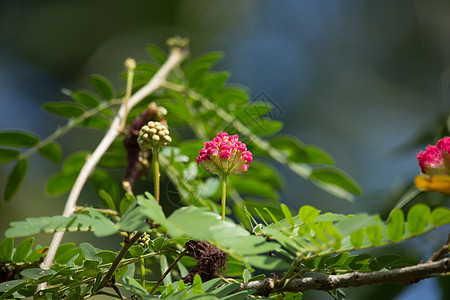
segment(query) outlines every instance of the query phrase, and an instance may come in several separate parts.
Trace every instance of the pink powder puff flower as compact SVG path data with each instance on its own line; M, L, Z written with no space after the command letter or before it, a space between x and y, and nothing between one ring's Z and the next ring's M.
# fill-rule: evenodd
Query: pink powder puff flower
M248 151L246 145L238 140L238 135L229 136L226 132L221 132L211 141L204 143L204 147L200 152L197 158L197 163L204 166L209 172L222 176L237 174L242 174L248 170L249 164L252 160L252 153Z
M425 152L421 151L416 156L419 162L420 167L422 172L427 175L435 175L439 174L450 175L450 137L444 137L437 142L436 145L431 145L427 146Z

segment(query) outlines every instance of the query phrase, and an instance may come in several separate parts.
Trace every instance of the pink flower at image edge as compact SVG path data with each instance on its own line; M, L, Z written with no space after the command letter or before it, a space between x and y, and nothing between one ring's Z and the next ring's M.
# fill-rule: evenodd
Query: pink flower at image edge
M249 164L252 160L252 153L248 151L246 145L238 140L239 138L237 134L231 136L224 132L221 132L211 141L204 143L204 147L200 152L197 158L197 163L204 166L209 172L219 175L226 175L241 174L247 171L249 167Z
M425 152L421 151L416 156L419 162L420 167L422 172L427 175L434 175L441 174L450 175L450 137L444 137L437 142L436 145L431 145L427 146Z

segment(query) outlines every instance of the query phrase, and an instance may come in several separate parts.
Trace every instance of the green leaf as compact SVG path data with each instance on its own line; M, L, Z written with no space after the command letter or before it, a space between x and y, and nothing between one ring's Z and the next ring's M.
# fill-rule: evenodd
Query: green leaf
M219 52L211 52L213 53L208 53L198 57L184 68L185 74L189 81L191 87L196 86L199 82L202 76L209 70L213 63L217 61L218 59L222 58L223 54Z
M365 229L367 238L372 245L377 246L381 245L382 240L383 236L382 225L373 225L375 226L370 226Z
M0 164L5 164L15 160L15 159L19 157L20 153L19 151L11 149L4 148L0 148Z
M450 223L450 211L448 208L442 207L437 207L432 211L429 222L434 226L438 226Z
M203 77L203 80L204 88L202 93L205 97L210 98L212 97L220 91L230 75L229 72L219 72L221 73L209 74Z
M142 62L137 64L134 74L135 74L133 79L134 87L140 87L146 84L154 75L158 70L160 66L154 63L146 62ZM122 77L126 78L127 74L126 71Z
M43 104L42 107L44 110L52 114L65 118L75 118L81 116L85 111L85 110L84 106L75 102L59 101L61 102L48 102Z
M215 278L203 283L203 290L205 293L209 293L213 291L216 287L222 283L222 279L220 278Z
M314 263L314 267L317 269L324 269L326 265L326 261L330 258L330 254L326 254L326 255L321 256L317 258L316 259Z
M26 239L21 243L19 245L16 249L13 256L12 261L16 263L24 262L26 257L27 257L31 250L34 243L34 238L32 237Z
M103 250L94 254L96 255L94 256L101 258L102 265L103 264L112 263L116 257L118 253L111 251L107 250Z
M101 75L96 74L89 76L89 80L91 84L95 89L101 97L107 100L110 100L114 98L114 93L112 85L110 81L105 77Z
M20 148L29 148L35 146L40 140L41 139L37 136L28 132L22 131L3 131L1 132L0 133L0 145L2 146L6 146ZM0 152L0 159L1 157L2 156Z
M133 196L129 194L125 194L125 197L122 198L120 202L120 212L123 216L125 214L130 207L135 201L136 200Z
M25 285L27 284L27 280L10 280L12 281L8 281L0 283L0 292L5 292L10 291L14 288L16 287L19 289ZM0 296L5 296L5 294L4 294ZM13 294L11 293L13 292L9 293L7 294ZM15 288L14 290L16 290ZM2 298L3 300L3 297Z
M72 188L75 182L78 175L79 174L71 174L67 175L59 173L52 176L47 182L45 190L46 194L50 196L55 196L63 194L69 192Z
M192 290L194 295L200 295L204 294L203 288L202 286L202 282L201 278L199 274L196 274L194 277L192 285Z
M101 193L99 191L103 189L105 191L110 195L114 203L118 203L120 198L120 189L118 183L113 179L109 173L105 171L100 169L96 169L90 178L90 181L97 193Z
M353 270L358 270L362 268L368 261L371 257L371 255L366 253L362 253L364 254L354 255L356 256L350 256L347 260L345 264L346 264Z
M282 211L286 219L289 223L291 226L295 226L294 219L293 221L292 215L289 208L284 204L282 202L281 207Z
M318 216L313 220L316 222L330 222L341 221L347 219L347 216L346 216L342 214L329 213L325 213Z
M25 262L30 263L38 262L42 258L47 254L49 247L40 247L31 252L25 259Z
M124 168L127 166L127 162L126 155L125 151L121 152L117 152L115 151L113 152L106 152L102 157L99 162L98 166L105 168Z
M4 262L11 262L12 258L12 255L14 247L14 239L12 238L5 238L0 244L0 259Z
M250 271L248 269L244 269L242 277L244 282L244 283L248 282L251 277L252 277Z
M62 159L62 150L60 146L57 142L51 142L39 148L39 154L43 157L56 164L60 163Z
M303 294L300 292L283 292L284 296L283 295L283 300L299 300L303 299Z
M149 295L149 294L146 289L145 289L133 278L128 276L124 276L123 278L122 276L122 280L126 289L135 294L142 296Z
M268 103L259 101L254 101L256 102L253 102L248 106L244 108L244 109L237 113L236 118L241 122L244 124L247 124L251 122L255 122L261 119L261 117L266 115L272 110L272 106Z
M86 160L88 157L89 153L87 152L77 152L70 155L70 156L66 158L63 164L62 169L63 174L67 175L74 174L78 174L81 169L86 162Z
M167 60L167 56L165 52L160 49L160 48L153 44L149 44L151 45L148 45L147 50L152 57L154 58L157 63L162 64Z
M262 163L257 161L252 161L250 167L245 176L254 178L258 180L272 185L278 189L282 189L284 187L284 183L283 176L275 167L271 165L266 162ZM197 153L198 156L198 150Z
M334 169L313 169L311 176L311 181L323 189L337 196L345 199L351 201L354 199L352 194L356 194L360 195L362 191L356 182L347 175L341 171Z
M145 250L139 245L135 245L131 246L128 253L126 254L129 255L131 257L137 258L143 254Z
M106 190L100 189L98 192L100 197L103 201L105 203L106 207L112 209L112 210L116 210L116 206L114 201L110 194L105 191Z
M325 266L332 266L330 267L336 266L338 267L343 265L350 255L350 253L348 252L343 252L327 259L325 262Z
M403 238L405 226L404 223L404 215L402 210L400 209L394 209L390 214L390 219L386 227L386 234L389 239L395 242L401 241Z
M105 129L109 128L110 124L110 122L108 118L101 116L92 116L88 118L81 122L80 121L80 126L85 127L97 129Z
M93 108L97 107L100 103L101 102L99 98L96 95L89 91L77 91L72 94L72 98L77 102L89 108Z
M215 192L219 189L220 185L221 184L219 179L215 177L208 177L204 182L197 185L197 189L198 193L201 197L208 198L215 194Z
M164 274L167 270L169 266L168 261L167 263L167 258L165 255L161 255L160 258L161 275L162 274ZM166 286L170 284L172 284L172 277L170 271L164 279L163 282Z
M20 185L24 179L27 172L28 166L28 160L29 159L25 158L18 161L12 171L7 181L4 193L4 197L5 201L10 201L18 189Z
M324 164L333 165L334 161L328 153L327 153L322 149L316 146L309 145L302 148L305 152L306 156L307 157L306 162L312 164L318 163L319 164Z
M262 269L267 270L282 271L287 270L290 266L290 264L285 260L281 258L275 257L265 256L259 255L261 256L246 256L244 259L245 263L253 267Z
M191 162L183 171L183 175L184 179L189 180L193 180L197 177L198 171L198 164L195 162Z
M73 243L68 243L60 246L58 248L57 252L55 256L55 262L61 264L67 264L71 258L75 257L74 256L82 253L80 248L74 248L75 244Z
M306 224L311 224L320 213L320 211L313 207L309 205L303 205L299 210L299 218Z
M215 101L218 106L223 108L226 110L230 110L230 108L234 108L236 105L244 104L248 102L249 102L249 95L244 91L239 89L231 88L226 88L221 90L220 94L215 97Z
M353 232L361 229L368 226L376 226L381 225L378 216L370 216L366 213L359 213L359 214L348 216L343 220L335 224L334 227L341 235L345 236Z
M57 272L51 269L32 268L29 269L26 269L20 272L21 275L26 278L35 280L40 278L41 277L51 274L55 274Z
M250 290L246 290L231 294L225 297L221 298L223 300L238 300L249 299L248 296L249 296L255 292L257 290L251 289ZM298 298L297 298L295 299L300 299Z
M179 268L180 276L183 278L188 275L189 271L183 264L183 262L182 264L180 260L177 264L178 270Z
M364 229L359 229L361 230L354 231L350 236L350 242L352 246L356 249L360 249L362 246L364 242Z
M101 259L95 255L99 252L99 250L95 248L95 247L88 243L81 243L80 246L80 248L86 260L94 260L101 261Z
M407 231L414 235L416 235L421 234L424 230L426 226L430 216L430 209L427 205L420 203L419 204L415 204L409 211L407 215L407 222L406 227Z
M237 283L232 283L228 284L221 286L218 288L212 291L211 294L212 294L220 299L228 295L234 291L240 285Z
M255 134L261 136L267 136L272 135L280 131L283 127L283 122L276 120L271 120L269 119L266 118L258 120L250 125L250 130Z
M399 260L403 257L398 255L392 254L385 254L387 255L383 255L376 257L369 263L368 268L373 271L378 271Z
M299 140L291 136L285 135L278 135L270 139L270 145L284 154L290 161L303 163L307 162L308 158L303 145Z

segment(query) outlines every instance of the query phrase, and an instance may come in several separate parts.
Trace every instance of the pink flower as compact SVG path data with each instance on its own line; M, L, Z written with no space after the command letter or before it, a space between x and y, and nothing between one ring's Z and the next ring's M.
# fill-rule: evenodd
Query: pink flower
M252 160L252 153L248 151L246 145L238 140L238 135L229 136L226 132L221 132L211 141L204 143L204 147L200 152L197 158L197 163L204 166L209 172L219 175L225 175L242 174L248 170L249 164Z
M422 173L429 175L434 175L441 174L450 175L450 137L444 137L438 141L436 145L431 145L427 146L425 152L421 151L416 156L419 162L419 165L421 168Z

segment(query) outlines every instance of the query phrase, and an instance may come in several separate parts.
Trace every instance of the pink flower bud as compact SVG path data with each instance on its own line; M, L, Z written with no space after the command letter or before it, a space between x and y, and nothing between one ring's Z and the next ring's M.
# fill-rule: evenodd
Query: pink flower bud
M446 137L439 140L436 145L431 145L427 146L425 152L421 151L416 156L419 162L422 173L429 175L434 175L441 174L450 175L450 137Z
M204 147L200 152L197 158L197 163L203 165L209 172L220 175L225 175L242 174L248 170L249 164L252 160L252 153L248 151L246 145L238 140L238 135L229 136L226 132L221 132L211 141L204 143Z

